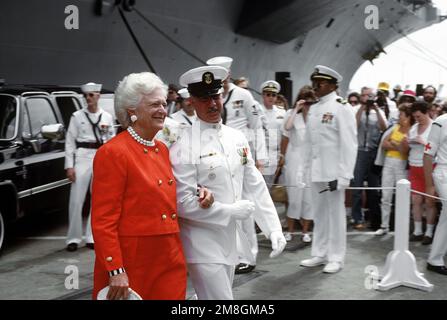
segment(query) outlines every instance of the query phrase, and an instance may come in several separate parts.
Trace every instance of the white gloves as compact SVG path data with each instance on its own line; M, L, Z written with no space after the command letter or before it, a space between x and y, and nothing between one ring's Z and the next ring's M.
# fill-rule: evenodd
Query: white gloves
M247 219L252 213L255 209L255 206L253 202L248 200L239 200L232 204L232 209L231 207L232 212L232 216L234 219L241 220Z
M337 181L337 190L344 190L350 186L350 180L348 179L342 178L338 178Z
M283 234L282 231L274 231L270 234L270 238L272 245L272 251L270 254L270 258L274 258L278 256L284 249L287 243L286 239L285 239Z

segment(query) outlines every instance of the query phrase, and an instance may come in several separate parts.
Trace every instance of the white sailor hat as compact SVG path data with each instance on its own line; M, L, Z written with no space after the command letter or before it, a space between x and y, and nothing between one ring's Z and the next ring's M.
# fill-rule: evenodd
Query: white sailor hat
M336 71L326 66L321 65L317 65L316 67L315 65L314 71L311 76L311 80L318 79L322 79L330 81L337 83L342 81L343 79L341 75Z
M107 286L99 291L97 295L97 300L107 300L107 295L109 290L109 286ZM136 292L130 288L129 289L129 295L127 300L143 300L141 296Z
M230 71L233 60L231 57L223 56L219 56L217 57L211 58L205 63L210 66L220 66L225 68Z
M222 92L222 81L227 78L228 74L228 70L226 68L219 66L204 66L192 69L186 72L180 76L179 81L180 85L186 87L191 96L204 97L208 96L215 95Z
M177 93L179 94L181 98L186 99L190 97L190 95L187 88L184 88L180 89Z
M97 84L93 82L89 82L81 86L81 89L83 93L94 92L100 92L102 87L102 84Z
M273 80L268 80L261 84L261 92L267 91L268 92L280 93L281 87L279 83Z

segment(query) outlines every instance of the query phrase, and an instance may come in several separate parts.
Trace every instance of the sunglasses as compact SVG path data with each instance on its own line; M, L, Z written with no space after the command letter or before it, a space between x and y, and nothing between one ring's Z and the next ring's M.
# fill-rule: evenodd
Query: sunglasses
M277 97L277 94L275 93L264 93L265 96L270 97Z

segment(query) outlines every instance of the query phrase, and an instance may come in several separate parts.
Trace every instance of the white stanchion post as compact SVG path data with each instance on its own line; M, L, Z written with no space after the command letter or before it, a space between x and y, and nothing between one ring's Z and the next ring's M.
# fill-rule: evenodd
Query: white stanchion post
M424 278L422 273L418 272L415 257L408 249L409 233L410 205L410 181L403 179L397 182L396 195L395 218L394 250L388 253L386 263L383 272L379 277L381 280L377 287L378 290L386 291L399 286L405 286L426 291L432 291L434 286Z

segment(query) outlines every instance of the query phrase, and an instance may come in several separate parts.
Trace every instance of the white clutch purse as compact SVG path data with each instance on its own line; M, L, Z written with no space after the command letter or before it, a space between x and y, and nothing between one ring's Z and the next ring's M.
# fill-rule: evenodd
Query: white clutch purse
M109 286L107 286L99 291L97 296L97 300L107 300L107 295L109 290ZM139 294L130 288L129 289L129 295L127 300L143 300Z

